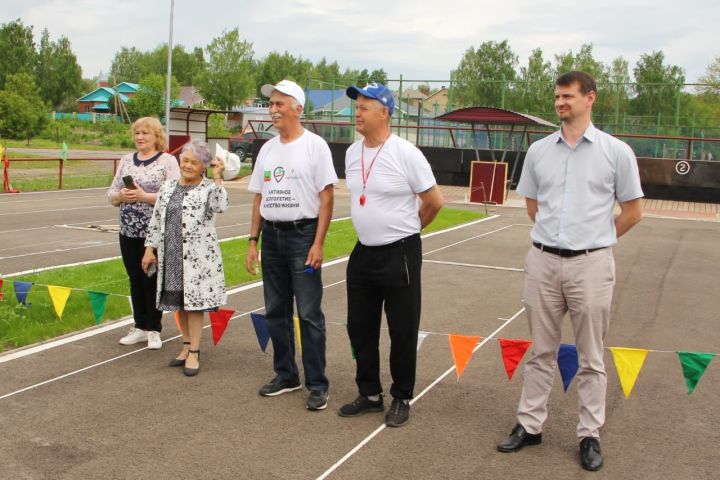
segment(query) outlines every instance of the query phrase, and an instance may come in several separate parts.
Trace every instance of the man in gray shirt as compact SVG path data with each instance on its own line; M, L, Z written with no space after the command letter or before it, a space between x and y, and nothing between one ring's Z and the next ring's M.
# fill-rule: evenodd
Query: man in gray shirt
M595 79L583 72L570 71L556 80L555 107L562 124L561 130L529 146L517 191L525 197L528 215L534 224L530 234L533 244L527 255L524 300L533 343L531 355L525 366L523 388L517 414L517 424L510 435L496 447L500 452L513 452L542 442L542 427L547 415L547 403L555 373L563 317L568 311L573 328L578 355L577 385L579 402L579 419L576 433L580 441L580 463L585 470L598 470L603 464L598 432L605 419L606 377L603 342L609 326L611 301L615 279L615 267L612 249L618 238L640 221L642 216L642 193L635 155L628 145L595 128L591 121L592 107L596 97ZM621 208L618 217L613 214L616 200Z

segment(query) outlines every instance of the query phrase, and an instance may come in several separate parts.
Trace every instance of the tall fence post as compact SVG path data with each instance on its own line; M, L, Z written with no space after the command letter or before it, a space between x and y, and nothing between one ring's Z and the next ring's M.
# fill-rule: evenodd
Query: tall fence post
M64 162L62 158L60 158L59 161L59 169L58 186L58 190L62 190L63 176L63 168Z

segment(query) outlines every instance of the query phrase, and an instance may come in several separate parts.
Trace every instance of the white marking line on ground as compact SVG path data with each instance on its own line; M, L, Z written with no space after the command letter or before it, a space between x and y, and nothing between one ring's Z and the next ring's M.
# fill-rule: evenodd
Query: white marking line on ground
M6 230L0 231L0 234L8 233L12 233L30 231L44 229L53 228L56 226L54 225L48 225L50 226L36 227L22 229Z
M323 480L325 479L375 437L386 428L386 424L382 424L352 449L333 465L317 478L317 480ZM525 309L524 307L508 319L473 349L473 353L483 347L487 342L493 338L523 312ZM441 381L455 370L455 366L451 366L447 370L424 389L410 401L411 406L415 403L433 388Z
M20 203L26 204L30 202L40 202L50 200L54 201L83 198L97 198L97 195L79 195L75 196L70 196L57 198L47 199L27 199L6 201L4 202L0 201L0 204L7 205L7 204ZM22 192L22 198L26 195L32 194L43 193L51 193L49 192Z
M38 255L42 255L52 253L57 253L98 247L117 244L120 242L106 242L104 243L100 243L93 245L86 245L64 249L57 249L38 252L34 252L23 254L8 256L4 256L0 257L0 260L4 260Z
M0 216L19 215L25 215L41 213L47 213L63 211L80 210L90 209L105 208L111 207L111 205L107 204L105 205L94 205L82 207L64 208L59 209L41 210L34 210L18 212L14 212L0 213Z
M424 263L430 263L444 265L460 266L467 267L483 269L487 269L520 272L524 272L524 268L508 267L494 266L490 265L476 264L472 264L456 262L447 261L427 260L423 260Z
M118 321L108 325L79 334L69 336L60 340L54 342L50 342L6 355L0 356L0 363L2 363L33 354L75 341L81 339L86 338L113 330L127 325L133 322L132 318ZM0 400L19 393L47 384L110 362L119 359L146 349L144 348L112 358L95 364L45 381L2 396L0 396ZM231 295L258 287L262 285L262 281L244 285L228 291L226 295ZM497 216L492 217L487 217L483 219L446 230L443 230L426 235L422 237L424 238L435 235L443 232L447 232L477 224L480 222L496 218ZM348 260L350 256L346 256L324 263L323 268L342 263ZM324 289L344 283L345 279L328 285L323 286ZM242 316L262 309L262 307L236 316ZM80 263L96 263L104 260L97 260L93 261ZM180 336L176 336L164 341L165 342L178 338ZM208 329L209 325L204 327Z
M67 264L44 267L3 275L3 278L8 278L37 273L50 270L98 263L117 259L121 256L114 256L112 257L107 257L86 261ZM250 234L244 234L244 235L229 237L218 240L221 243L236 239L247 238ZM332 220L332 222L349 219L351 217L340 217ZM7 257L0 257L0 260L16 258L16 256L9 256ZM63 249L59 249L52 252L53 253L57 253L67 251ZM28 253L30 254L18 255L17 257L38 254L36 253ZM77 248L71 248L66 250L76 250L83 247L79 247ZM473 222L465 225L468 226L472 225L478 222ZM107 243L106 245L117 244L118 242ZM452 228L445 231L451 231L457 227ZM331 261L328 265L335 265ZM433 235L438 232L432 234L428 234L428 236ZM48 252L39 252L43 254Z

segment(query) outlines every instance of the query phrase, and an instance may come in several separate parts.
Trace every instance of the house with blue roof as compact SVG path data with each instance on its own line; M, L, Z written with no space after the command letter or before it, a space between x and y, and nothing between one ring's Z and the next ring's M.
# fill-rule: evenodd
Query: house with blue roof
M111 104L114 100L113 97L117 94L119 100L124 103L128 102L130 98L135 95L139 87L137 83L123 82L113 87L101 86L91 92L84 95L78 99L78 113L109 113L111 110Z

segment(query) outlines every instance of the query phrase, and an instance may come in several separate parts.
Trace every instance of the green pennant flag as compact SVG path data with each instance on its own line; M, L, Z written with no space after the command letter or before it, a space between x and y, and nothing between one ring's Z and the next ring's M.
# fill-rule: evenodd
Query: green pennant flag
M711 353L693 352L677 351L688 390L688 394L692 394L696 387L701 377L702 377L710 363L716 355Z
M101 323L103 315L105 311L108 297L109 294L105 293L92 291L88 291L88 295L93 311L96 325L97 324Z
M60 157L63 161L67 161L68 149L68 145L63 141L60 153Z

